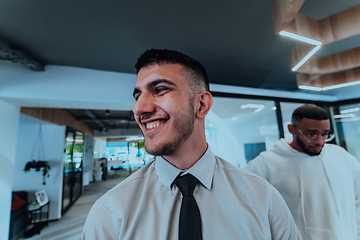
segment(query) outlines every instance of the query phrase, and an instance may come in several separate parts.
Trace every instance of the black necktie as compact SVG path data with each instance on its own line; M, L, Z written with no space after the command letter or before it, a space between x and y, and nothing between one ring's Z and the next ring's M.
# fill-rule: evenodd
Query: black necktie
M199 209L195 199L194 200L193 193L194 189L198 182L196 178L190 174L186 174L186 175L177 177L174 181L175 185L178 187L181 192L183 197L181 205L179 223L179 240L202 240L201 219Z

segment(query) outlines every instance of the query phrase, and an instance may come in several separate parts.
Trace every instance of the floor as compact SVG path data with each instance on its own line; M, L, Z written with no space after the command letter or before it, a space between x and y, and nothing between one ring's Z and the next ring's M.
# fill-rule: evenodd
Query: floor
M62 216L62 218L56 221L52 221L46 226L41 230L40 234L32 236L31 238L26 238L29 240L79 240L81 237L82 229L86 219L88 213L91 207L95 201L110 189L130 175L131 174L127 171L113 173L109 172L109 178L105 181L92 182L87 186L84 187L84 191L80 198L76 201L72 207Z

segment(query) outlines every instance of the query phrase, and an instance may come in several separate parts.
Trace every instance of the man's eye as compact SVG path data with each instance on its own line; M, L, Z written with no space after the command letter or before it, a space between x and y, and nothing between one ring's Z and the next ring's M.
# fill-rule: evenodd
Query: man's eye
M168 89L164 87L158 87L160 88L156 88L155 93L157 94L162 92Z
M308 137L312 137L316 136L316 133L308 133Z

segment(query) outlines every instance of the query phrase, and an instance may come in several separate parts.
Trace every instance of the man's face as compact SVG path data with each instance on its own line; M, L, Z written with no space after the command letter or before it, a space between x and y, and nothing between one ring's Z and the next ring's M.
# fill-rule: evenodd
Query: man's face
M136 100L133 110L135 118L143 133L145 138L145 148L148 153L158 156L167 156L173 154L189 137L193 131L195 118L194 105L192 95L189 91L188 82L184 79L185 73L184 68L178 64L171 64L161 63L160 65L156 64L141 68L138 74L136 85L134 91L134 96Z
M298 147L303 152L311 156L316 156L320 154L325 144L325 139L321 139L321 134L330 131L330 120L316 120L305 118L301 119L303 120L296 124L296 129L294 129L294 135L295 141ZM311 142L307 136L309 134L317 134L318 139L313 142Z

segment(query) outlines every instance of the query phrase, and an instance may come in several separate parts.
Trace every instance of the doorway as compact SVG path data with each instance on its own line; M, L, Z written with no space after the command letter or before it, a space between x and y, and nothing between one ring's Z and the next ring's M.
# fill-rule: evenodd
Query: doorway
M63 179L62 210L63 215L71 206L82 194L83 169L84 147L84 133L68 128L66 132L65 144L64 165Z

